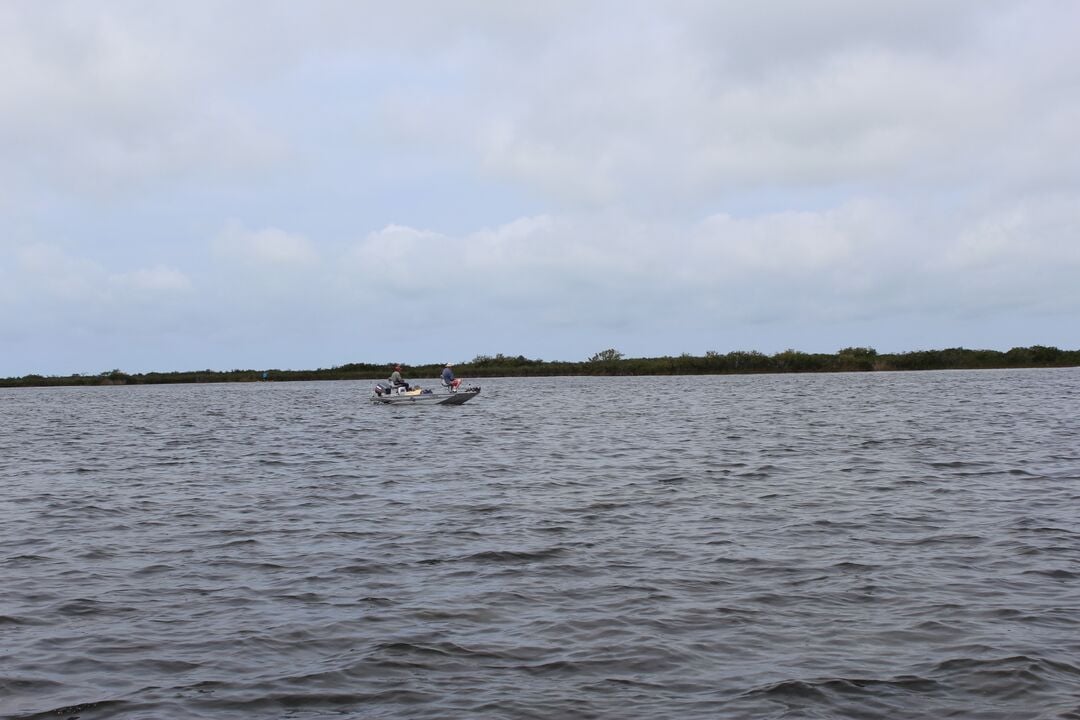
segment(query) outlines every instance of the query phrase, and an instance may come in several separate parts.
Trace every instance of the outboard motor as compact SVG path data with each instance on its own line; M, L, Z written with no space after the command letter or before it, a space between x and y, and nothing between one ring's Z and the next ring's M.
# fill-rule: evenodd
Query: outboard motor
M380 397L384 395L388 395L391 393L391 389L388 384L382 382L378 382L374 387L374 391L375 395Z

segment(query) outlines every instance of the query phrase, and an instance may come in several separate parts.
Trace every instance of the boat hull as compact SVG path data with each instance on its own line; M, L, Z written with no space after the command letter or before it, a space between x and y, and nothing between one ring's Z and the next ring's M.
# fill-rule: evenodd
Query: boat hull
M373 404L394 405L461 405L480 394L480 387L471 387L452 393L436 393L430 392L414 393L398 393L394 392L374 393L370 399Z

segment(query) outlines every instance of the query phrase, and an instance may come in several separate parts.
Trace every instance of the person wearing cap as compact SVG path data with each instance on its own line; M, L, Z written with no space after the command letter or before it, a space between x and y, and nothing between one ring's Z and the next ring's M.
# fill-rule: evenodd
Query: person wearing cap
M404 386L406 391L410 389L409 384L405 381L403 379L400 372L401 368L401 364L396 364L393 371L390 376L388 382L394 388Z
M452 392L456 391L461 382L461 379L455 379L452 369L452 363L447 363L442 372L441 379L442 377L442 383Z

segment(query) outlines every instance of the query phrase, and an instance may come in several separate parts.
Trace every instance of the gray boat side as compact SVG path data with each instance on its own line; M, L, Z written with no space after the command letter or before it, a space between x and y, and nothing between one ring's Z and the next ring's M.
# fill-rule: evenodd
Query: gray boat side
M475 386L448 392L436 392L414 388L407 390L403 387L395 388L384 382L380 382L375 385L370 399L373 404L461 405L468 401L480 393L480 386Z

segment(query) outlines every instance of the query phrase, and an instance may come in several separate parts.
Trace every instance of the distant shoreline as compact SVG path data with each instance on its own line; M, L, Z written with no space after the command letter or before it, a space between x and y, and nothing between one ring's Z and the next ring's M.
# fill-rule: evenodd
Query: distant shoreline
M1080 367L1080 350L1067 350L1037 345L1004 351L955 348L879 354L872 348L854 347L841 350L834 354L812 353L788 350L770 356L755 351L709 352L702 356L685 355L651 358L627 358L615 349L604 350L584 362L546 361L518 356L480 356L453 366L457 376L512 377L692 375L782 373L877 372L923 370ZM280 370L274 369L218 371L212 370L138 373L130 374L117 369L93 375L45 376L33 374L21 377L0 379L0 387L37 387L173 384L239 382L385 379L394 363L351 363L326 369L308 370ZM443 364L402 364L403 376L423 378L439 376Z

